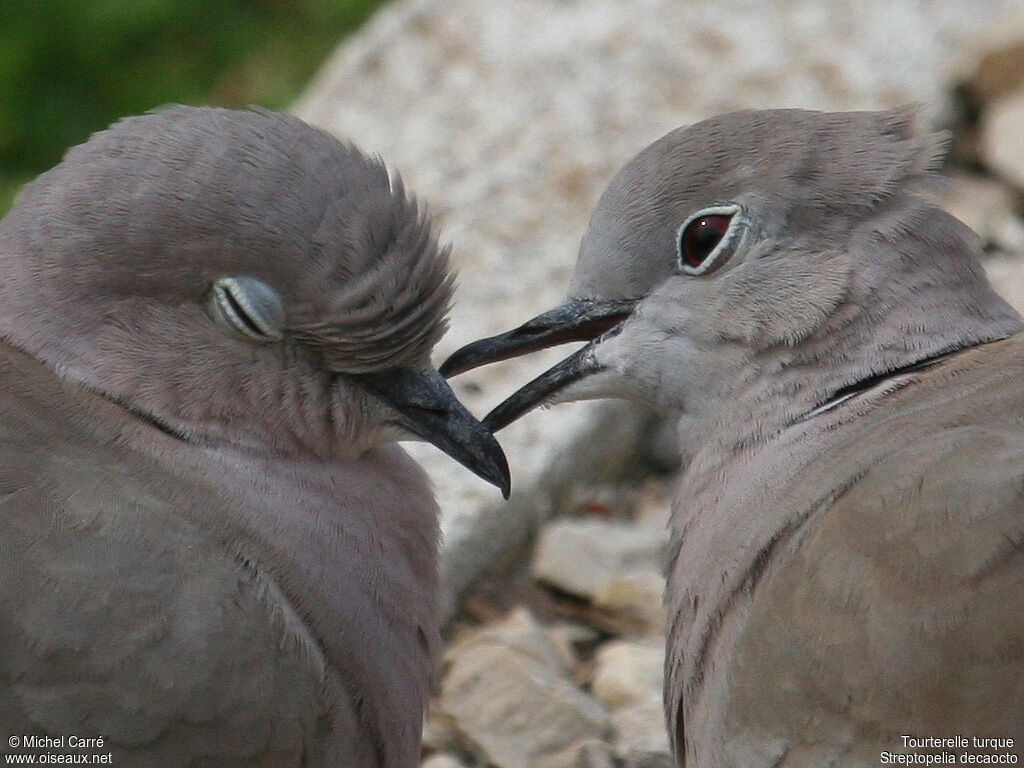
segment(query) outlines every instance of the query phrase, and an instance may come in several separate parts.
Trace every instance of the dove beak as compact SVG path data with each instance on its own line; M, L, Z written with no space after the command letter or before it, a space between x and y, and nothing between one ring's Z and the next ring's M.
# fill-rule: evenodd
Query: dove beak
M579 300L568 302L548 311L505 333L473 342L456 351L438 369L446 379L480 366L520 356L564 343L592 340L622 322L634 309L637 300L616 300L610 301Z
M500 489L504 498L508 499L510 492L510 473L507 461L502 449L490 431L465 409L443 377L433 369L414 370L410 368L396 368L376 373L360 374L352 376L395 412L398 425L435 446L480 477Z
M494 432L501 429L572 383L602 369L593 352L600 342L618 333L623 321L628 318L637 304L637 300L579 300L565 303L536 317L515 329L496 336L476 341L456 351L440 368L441 375L452 376L482 365L515 357L567 342L585 341L589 343L517 391L492 411L482 423Z

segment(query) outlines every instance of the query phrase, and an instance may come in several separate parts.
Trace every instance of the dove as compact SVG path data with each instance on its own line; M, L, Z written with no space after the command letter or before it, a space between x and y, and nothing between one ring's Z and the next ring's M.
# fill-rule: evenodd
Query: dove
M266 111L170 106L116 123L68 152L61 163L26 186L0 225L0 723L26 746L93 739L75 756L98 755L119 766L329 766L407 768L416 765L436 634L438 507L426 475L395 442L413 438L429 441L508 495L509 470L495 437L465 410L428 358L444 330L453 288L447 257L423 209L382 162L290 116Z
M513 330L459 349L440 370L447 375L570 340L587 343L496 407L483 423L496 431L540 403L611 397L637 400L669 414L676 421L685 459L672 505L665 600L668 615L664 699L670 739L677 764L685 767L878 766L951 756L1020 758L1024 733L1024 341L1022 318L995 293L982 271L978 237L935 202L944 138L922 128L913 107L880 112L748 111L723 115L674 130L639 153L601 195L583 238L566 303ZM959 739L1002 739L1001 748L968 749Z

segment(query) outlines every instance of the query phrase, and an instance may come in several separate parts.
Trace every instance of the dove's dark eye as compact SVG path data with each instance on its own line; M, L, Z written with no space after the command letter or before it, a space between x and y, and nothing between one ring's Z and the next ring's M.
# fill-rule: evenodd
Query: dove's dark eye
M736 215L741 211L737 205L711 207L700 211L689 217L679 229L678 242L679 266L684 273L694 275L708 274L723 263L736 249L742 237L741 217Z
M285 317L283 302L275 290L258 279L246 276L222 277L212 284L206 300L207 309L212 318L223 327L249 340L264 343L280 341L283 337L283 328Z

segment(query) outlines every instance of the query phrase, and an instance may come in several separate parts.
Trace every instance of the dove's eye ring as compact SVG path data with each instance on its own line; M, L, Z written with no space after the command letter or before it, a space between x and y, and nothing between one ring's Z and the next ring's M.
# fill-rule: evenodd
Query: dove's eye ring
M678 230L677 242L678 248L678 266L685 275L702 275L711 273L727 260L738 248L746 231L746 221L739 206L733 204L706 208L691 215Z
M276 342L282 340L285 311L281 297L273 288L258 279L246 276L222 277L213 282L207 295L206 302L207 311L218 324L241 337L259 343Z

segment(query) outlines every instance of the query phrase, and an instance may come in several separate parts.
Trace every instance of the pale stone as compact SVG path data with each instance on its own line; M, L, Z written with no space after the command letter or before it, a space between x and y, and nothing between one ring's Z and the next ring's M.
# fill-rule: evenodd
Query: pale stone
M660 697L663 684L663 669L665 654L664 641L637 642L616 640L603 645L597 652L591 687L594 696L612 711Z
M623 523L588 520L563 519L549 522L542 530L535 549L531 572L536 579L574 596L591 598L618 577L640 570L650 570L658 567L663 560L667 541L667 532L657 526L640 526Z
M436 707L432 706L424 725L422 740L422 748L429 752L443 752L453 750L457 745L457 732L451 718L444 714L436 711Z
M573 744L558 752L538 760L531 768L615 768L615 764L612 751L609 745L602 741L594 739L587 739Z
M1024 261L1018 257L1004 257L988 258L984 263L987 275L996 291L1019 312L1024 313Z
M427 758L420 764L420 768L466 768L465 764L460 761L452 755L442 753L433 755Z
M595 606L606 609L620 616L638 621L645 632L661 636L664 632L667 618L663 602L665 579L660 570L650 568L614 576L593 594L593 602Z
M558 649L560 654L565 661L567 670L575 665L579 660L576 648L580 646L595 646L601 638L601 633L592 627L581 624L569 622L562 622L553 625L548 628L550 638Z
M945 209L962 221L978 234L987 246L993 246L1005 252L1021 252L1023 243L1019 232L1023 225L1016 213L1015 193L1006 185L991 178L961 172L952 174L940 201Z
M989 168L1013 184L1020 190L1024 191L1024 88L992 103L982 117L982 138L984 161Z
M618 762L617 768L678 768L671 754L666 752L652 752L636 751L629 753Z
M522 609L508 621L487 628L453 645L445 654L447 668L442 680L437 709L451 719L462 743L469 745L483 762L502 768L527 768L539 758L557 751L580 739L604 737L609 727L608 715L601 705L570 682L562 669L557 650L541 637L543 629Z
M611 714L615 731L614 742L616 753L628 764L659 762L670 754L669 741L662 702L660 694L628 706L616 710Z
M549 630L538 623L530 611L524 607L517 607L505 618L457 638L444 652L445 662L452 662L471 649L481 646L501 646L548 667L557 674L566 672L570 662L563 644Z
M984 105L1024 86L1024 14L1002 18L986 26L969 38L959 49L953 64L954 80L969 92L977 107Z

